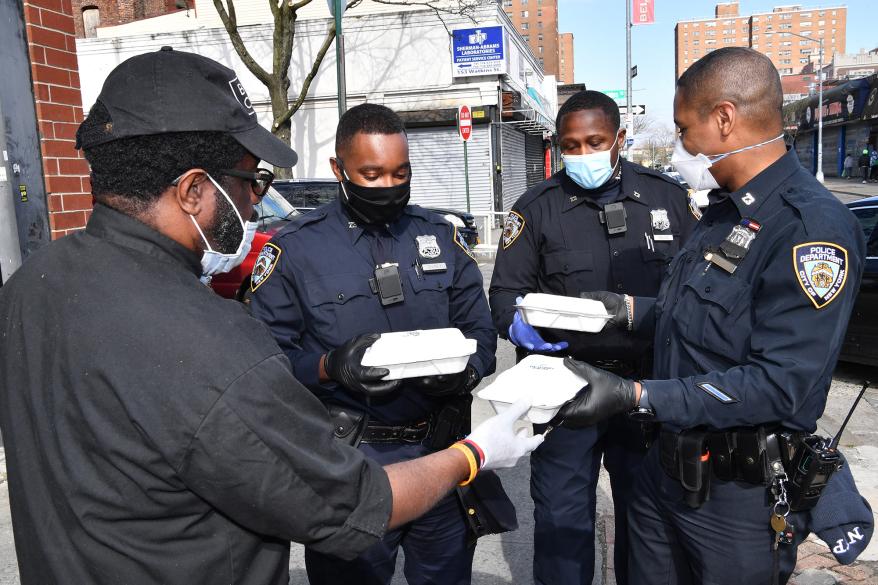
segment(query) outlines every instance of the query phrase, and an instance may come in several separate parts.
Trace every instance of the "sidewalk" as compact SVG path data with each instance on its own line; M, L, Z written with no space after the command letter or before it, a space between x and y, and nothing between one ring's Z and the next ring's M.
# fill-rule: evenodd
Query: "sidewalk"
M878 196L878 183L869 183L863 184L861 178L853 178L849 180L835 177L826 177L824 183L827 189L835 193L840 193L862 197L867 197Z

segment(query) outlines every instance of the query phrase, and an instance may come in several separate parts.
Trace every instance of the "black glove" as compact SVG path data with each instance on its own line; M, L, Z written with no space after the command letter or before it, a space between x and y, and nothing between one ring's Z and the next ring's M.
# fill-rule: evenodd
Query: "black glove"
M448 396L460 394L471 391L477 386L481 378L473 366L468 365L464 371L457 373L432 376L426 376L412 379L412 384L419 390L425 394L432 396Z
M582 428L608 419L617 414L629 412L636 407L635 381L622 378L610 372L592 366L586 363L568 357L563 361L566 367L587 381L589 385L584 388L572 399L563 405L559 412L550 424L557 426L562 425L569 428Z
M605 324L605 329L616 327L625 330L630 330L627 310L625 300L626 295L618 294L606 291L592 291L588 292L581 292L579 296L582 298L600 301L605 307L611 319ZM630 301L633 309L633 298Z
M352 338L339 347L328 352L325 357L324 368L328 377L349 390L361 393L368 397L377 397L385 395L397 389L401 382L400 380L382 381L380 380L390 372L386 368L364 367L361 363L364 353L381 336L378 334L368 334Z

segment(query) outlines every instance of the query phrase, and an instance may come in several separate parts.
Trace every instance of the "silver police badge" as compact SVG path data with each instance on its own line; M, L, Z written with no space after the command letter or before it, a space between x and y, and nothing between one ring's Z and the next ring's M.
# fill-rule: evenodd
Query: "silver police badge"
M435 235L422 235L416 237L416 243L417 241L419 255L423 258L428 259L432 259L436 258L440 255L441 251Z
M664 231L670 228L670 223L667 211L661 208L659 209L655 209L650 211L652 226L655 231Z

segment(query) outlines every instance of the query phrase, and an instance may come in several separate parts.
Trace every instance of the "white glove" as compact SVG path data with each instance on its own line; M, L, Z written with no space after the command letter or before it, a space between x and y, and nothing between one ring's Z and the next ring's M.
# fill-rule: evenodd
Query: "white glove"
M484 454L484 460L481 470L513 467L521 457L528 454L539 446L544 440L544 435L527 436L528 430L523 428L516 433L514 429L515 422L530 409L532 403L528 400L522 399L513 404L505 411L481 423L467 438L478 446Z

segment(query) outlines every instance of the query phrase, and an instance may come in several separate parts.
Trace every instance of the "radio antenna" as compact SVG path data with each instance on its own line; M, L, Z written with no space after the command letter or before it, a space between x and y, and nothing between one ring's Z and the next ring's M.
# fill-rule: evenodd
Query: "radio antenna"
M829 446L829 449L835 449L839 442L841 436L859 402L862 398L866 390L870 385L870 381L866 380L863 384L863 386L860 392L848 413L843 423L835 436L832 440Z

